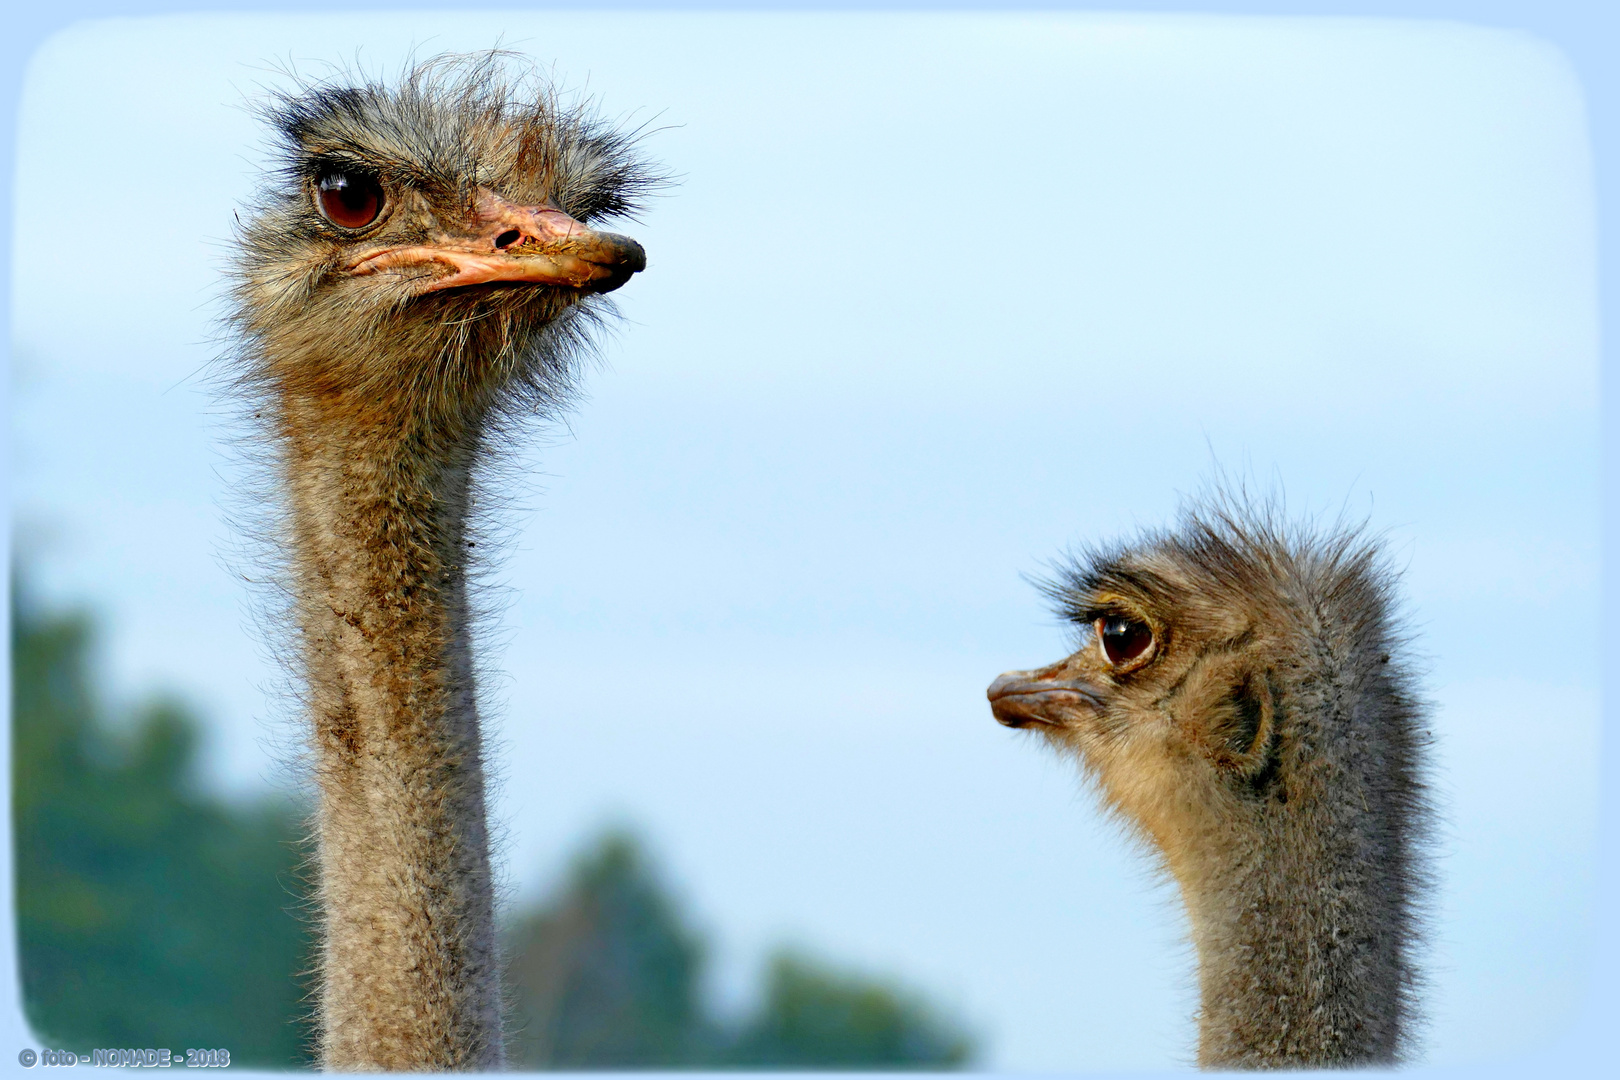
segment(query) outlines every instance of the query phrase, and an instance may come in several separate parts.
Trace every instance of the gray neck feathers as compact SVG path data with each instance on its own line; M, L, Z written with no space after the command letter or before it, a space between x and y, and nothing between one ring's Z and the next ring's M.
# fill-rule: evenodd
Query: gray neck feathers
M498 974L480 733L475 703L464 568L470 476L480 437L476 424L453 432L391 428L352 430L294 404L284 412L287 479L292 501L297 599L320 805L316 819L323 932L319 996L323 1064L330 1069L489 1069L502 1067Z
M1403 1055L1414 1018L1414 947L1428 819L1420 769L1426 737L1406 677L1391 661L1383 594L1353 574L1344 589L1308 605L1307 625L1270 675L1276 732L1268 782L1228 804L1211 843L1181 875L1200 960L1200 1065L1217 1067L1305 1067L1392 1064Z

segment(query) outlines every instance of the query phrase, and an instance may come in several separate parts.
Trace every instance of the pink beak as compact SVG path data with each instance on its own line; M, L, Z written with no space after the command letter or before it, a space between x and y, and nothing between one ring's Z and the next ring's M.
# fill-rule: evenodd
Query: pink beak
M616 234L596 232L551 205L524 206L512 203L487 190L480 191L474 229L461 236L445 235L434 243L388 248L368 253L349 267L351 274L364 275L435 263L454 271L424 286L422 293L496 282L545 284L598 294L615 290L646 265L645 251L634 240Z

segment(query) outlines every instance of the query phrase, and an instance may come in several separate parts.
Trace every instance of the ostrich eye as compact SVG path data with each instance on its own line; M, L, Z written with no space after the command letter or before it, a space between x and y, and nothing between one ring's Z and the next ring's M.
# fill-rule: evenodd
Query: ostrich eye
M1097 620L1095 625L1106 658L1114 667L1123 667L1144 656L1153 643L1153 635L1151 630L1144 622L1120 616L1106 616Z
M333 172L320 175L317 180L317 192L320 211L329 221L343 228L357 229L373 223L379 215L384 201L381 187L376 179L362 173Z

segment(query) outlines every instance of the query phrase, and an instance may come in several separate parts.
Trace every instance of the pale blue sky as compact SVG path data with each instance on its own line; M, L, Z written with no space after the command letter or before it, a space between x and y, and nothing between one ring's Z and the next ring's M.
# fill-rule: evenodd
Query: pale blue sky
M1163 522L1219 463L1282 488L1301 511L1369 517L1399 555L1437 712L1439 783L1448 811L1428 1058L1455 1063L1536 1045L1577 999L1589 932L1597 734L1597 341L1590 164L1578 89L1558 55L1532 38L1437 24L1021 16L411 15L394 18L195 17L79 24L34 57L19 126L13 306L15 515L50 543L41 567L53 598L93 598L109 620L107 652L119 694L175 688L221 722L209 747L216 783L231 791L277 782L289 731L261 690L275 675L242 612L251 599L220 561L237 469L226 451L228 410L202 381L231 211L254 186L262 136L242 105L281 63L353 59L392 72L405 54L507 43L597 95L606 113L665 126L646 145L683 180L627 230L648 246L650 268L617 295L625 316L580 411L521 452L516 541L496 580L513 588L495 697L508 874L518 896L535 895L591 829L616 818L642 823L720 945L718 989L735 1001L766 946L785 937L915 981L979 1025L994 1067L1055 1069L1168 1065L1191 1054L1192 981L1174 894L1099 814L1070 769L993 723L981 693L995 673L1060 657L1065 636L1022 580L1065 546Z

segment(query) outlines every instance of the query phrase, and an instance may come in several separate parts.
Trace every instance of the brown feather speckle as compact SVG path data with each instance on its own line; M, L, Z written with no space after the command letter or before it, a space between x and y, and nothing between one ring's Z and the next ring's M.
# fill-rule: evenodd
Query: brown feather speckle
M497 263L504 257L490 205L584 223L629 212L656 178L638 158L633 141L559 98L506 55L430 59L390 86L362 80L305 85L270 102L264 112L281 140L281 166L240 228L232 289L238 384L274 453L287 508L284 536L298 668L319 801L314 826L321 944L316 1005L323 1066L346 1071L500 1068L503 1055L485 787L464 561L476 473L509 418L568 404L590 326L607 303L588 289L509 281L424 291L451 271L429 260L377 274L350 270L371 251L448 245ZM376 187L383 195L378 219L351 230L322 213L321 183L335 175Z

